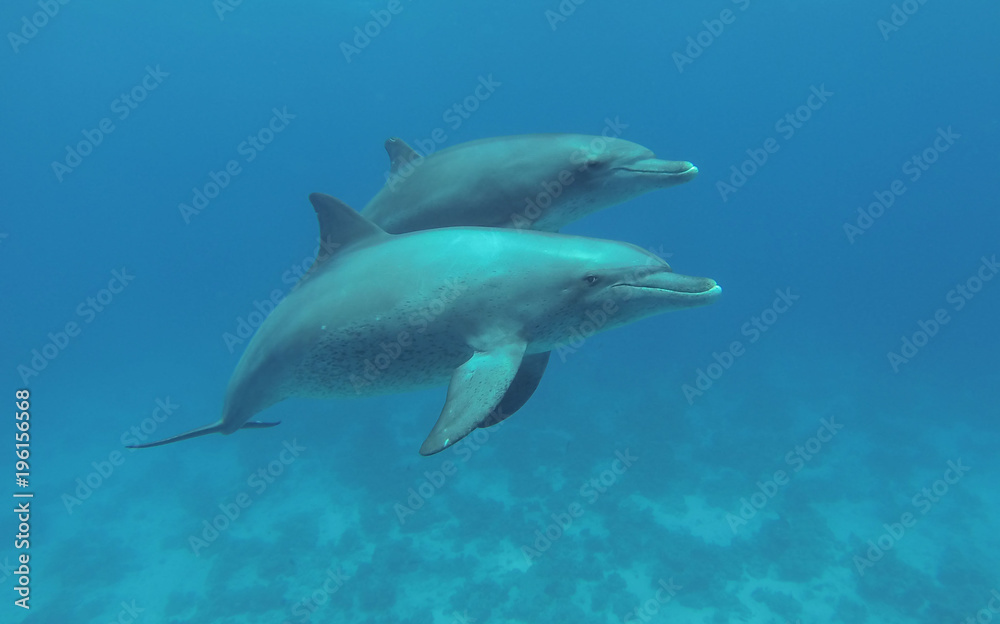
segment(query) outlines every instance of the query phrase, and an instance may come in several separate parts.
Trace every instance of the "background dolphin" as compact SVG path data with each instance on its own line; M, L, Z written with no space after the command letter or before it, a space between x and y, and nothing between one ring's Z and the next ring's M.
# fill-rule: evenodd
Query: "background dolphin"
M579 134L533 134L490 138L459 144L424 157L400 139L392 137L385 142L391 166L385 185L361 213L391 234L458 225L500 227L554 231L586 215L646 193L686 182L696 177L698 170L691 162L661 160L643 146L622 139Z
M607 330L661 312L713 303L721 290L714 280L675 274L663 259L630 244L540 232L524 232L487 228L446 228L392 236L338 200L315 193L310 197L319 218L321 239L335 254L321 254L307 275L265 320L244 352L230 380L222 417L217 423L166 440L138 446L154 446L217 432L227 434L247 425L251 416L288 397L348 397L415 390L449 383L447 399L438 421L419 451L425 455L437 453L478 427L491 425L507 416L495 409L512 386L525 356L546 352L580 334Z

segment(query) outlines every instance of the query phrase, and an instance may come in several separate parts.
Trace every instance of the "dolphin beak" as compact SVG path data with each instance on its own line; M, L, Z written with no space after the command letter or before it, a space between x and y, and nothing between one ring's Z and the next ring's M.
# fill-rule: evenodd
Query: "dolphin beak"
M661 299L671 307L695 307L714 303L721 294L722 288L711 278L690 276L674 273L667 268L644 275L639 275L625 283L616 284L614 288L624 289L626 298L636 298L640 297Z
M643 175L657 180L658 186L667 187L685 183L697 176L698 168L689 161L669 161L656 158L647 158L633 163L620 169Z

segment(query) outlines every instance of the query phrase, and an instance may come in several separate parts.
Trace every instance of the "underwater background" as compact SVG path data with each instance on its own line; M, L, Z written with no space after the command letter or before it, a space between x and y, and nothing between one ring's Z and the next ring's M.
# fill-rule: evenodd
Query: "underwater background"
M883 2L518 0L510 3L197 1L104 3L15 0L0 7L8 47L0 56L5 95L0 99L3 393L31 390L30 611L17 606L17 514L0 519L0 621L7 623L223 623L366 622L416 624L567 622L988 622L1000 616L1000 374L997 367L1000 239L999 4L985 0ZM214 421L243 343L226 339L261 318L274 291L289 292L288 273L312 263L318 232L308 193L327 192L360 209L383 185L388 164L382 141L397 135L424 152L480 138L524 133L605 131L646 146L662 158L695 162L697 179L591 215L563 232L632 242L665 257L679 273L714 277L725 291L716 305L651 318L592 338L553 358L538 392L516 416L437 456L416 453L439 411L446 389L357 400L282 402L260 416L282 426L143 451L122 448L137 435L160 438ZM15 493L14 417L3 422L5 489ZM224 187L194 213L183 211L213 179ZM280 125L266 145L249 139Z

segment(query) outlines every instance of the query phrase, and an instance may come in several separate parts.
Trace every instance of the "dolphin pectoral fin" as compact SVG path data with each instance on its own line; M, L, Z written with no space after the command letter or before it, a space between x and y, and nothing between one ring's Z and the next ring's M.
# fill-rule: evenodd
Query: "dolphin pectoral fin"
M403 140L397 137L391 137L385 141L385 147L390 159L390 171L394 174L398 173L399 168L421 158L419 154Z
M214 424L198 428L176 436L149 443L134 445L127 445L126 448L134 449L155 447L182 441L215 433L222 431L222 423L219 422ZM245 429L268 428L280 424L280 421L271 423L254 421L249 421L241 426L240 429Z
M483 422L500 402L515 378L523 360L527 343L520 341L507 344L489 351L477 352L453 373L448 390L446 402L434 427L420 448L420 455L431 455L439 452L463 438Z
M525 356L515 377L496 409L487 416L478 426L482 428L489 427L499 423L515 413L526 403L538 386L547 366L551 352L545 352Z

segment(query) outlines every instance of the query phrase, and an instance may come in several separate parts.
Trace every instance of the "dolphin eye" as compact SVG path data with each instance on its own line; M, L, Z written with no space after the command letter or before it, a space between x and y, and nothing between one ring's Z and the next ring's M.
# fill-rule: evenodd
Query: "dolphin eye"
M590 275L585 276L584 280L591 286L595 284L599 281L599 279L597 275L590 274Z

